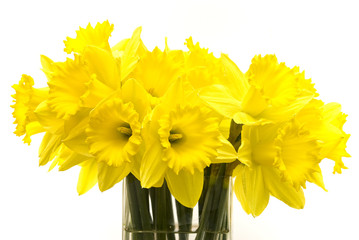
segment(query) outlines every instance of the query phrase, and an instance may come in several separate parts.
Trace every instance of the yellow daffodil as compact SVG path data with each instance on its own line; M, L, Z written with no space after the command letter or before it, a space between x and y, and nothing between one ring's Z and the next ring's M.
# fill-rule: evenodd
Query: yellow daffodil
M45 71L49 81L48 84L50 88L49 100L48 103L52 110L57 113L59 118L67 119L77 113L81 107L94 108L97 103L121 87L122 82L134 68L139 59L137 51L141 42L140 38L141 28L135 30L132 37L127 42L121 55L117 59L113 54L109 46L108 40L113 28L107 21L101 24L97 24L93 29L90 24L86 29L81 28L77 33L77 37L73 39L68 37L65 43L66 46L65 51L69 53L75 52L74 59L69 58L64 62L54 62L43 56L44 61L50 70Z
M316 95L315 90L311 84L309 79L304 79L304 74L298 72L298 68L289 69L284 63L278 63L277 58L273 55L268 55L261 57L260 55L253 58L251 65L245 76L237 67L226 55L222 55L222 60L230 82L228 86L220 85L214 85L203 88L200 92L201 98L204 100L220 113L227 117L232 119L239 124L254 125L270 123L282 122L290 119Z
M146 149L141 162L140 177L142 186L147 188L155 186L161 186L165 178L169 188L173 196L182 204L188 207L194 207L198 200L201 194L203 185L203 169L213 163L233 161L235 158L220 158L217 151L224 145L221 140L219 129L219 119L216 114L203 105L195 104L191 101L190 93L185 92L183 86L182 81L179 79L172 84L170 88L163 97L162 103L155 108L151 118L145 127L143 133L146 145Z
M167 46L164 52L160 50L157 46L152 52L147 51L140 60L136 68L131 76L143 84L144 87L153 97L158 98L163 96L166 92L171 84L178 78L183 74L183 65L184 57L182 51L170 51Z
M214 57L213 53L209 53L207 49L200 47L198 42L194 44L191 36L185 43L189 51L185 53L185 70L187 79L195 89L214 84L218 84L222 82L225 77L223 63L222 65L221 59Z
M319 100L313 100L296 115L295 119L314 136L322 142L322 146L320 156L321 159L327 158L335 161L334 172L341 173L341 169L346 169L341 157L350 157L345 148L350 135L345 133L343 130L343 126L346 121L346 117L347 115L341 112L341 106L337 103L331 103L325 104Z
M47 99L49 89L47 87L38 89L33 87L34 83L33 79L29 76L24 74L21 79L19 83L12 86L16 92L13 96L15 104L10 107L14 107L13 116L15 119L16 129L14 133L18 136L26 135L23 139L24 143L30 144L31 140L30 137L35 134L41 132L45 131L39 122L37 117L34 111L38 106L42 102Z
M100 190L104 191L110 188L120 181L128 174L132 171L135 175L139 177L139 166L136 154L140 151L140 145L142 141L140 134L142 122L144 118L150 110L150 96L136 80L132 79L126 81L122 88L102 100L91 112L86 108L67 120L65 124L65 132L66 136L62 141L68 148L77 153L87 157L89 161L97 162L98 180ZM86 166L92 166L91 164Z
M270 194L276 197L292 207L297 208L303 208L304 204L304 196L302 190L305 185L306 181L315 181L320 186L322 183L316 174L320 172L319 164L320 160L320 146L319 141L309 134L309 132L302 129L293 121L282 124L270 124L262 126L243 126L242 135L242 144L238 151L238 159L243 163L238 166L234 172L234 176L236 176L235 187L236 194L246 212L258 216L265 208L268 202Z
M14 96L16 102L14 116L18 125L16 134L21 135L26 133L24 141L29 143L31 134L47 131L39 148L40 165L44 165L53 160L50 170L58 165L60 170L66 170L76 165L81 165L81 170L78 185L79 194L82 194L90 189L96 182L92 176L96 175L99 179L99 186L101 190L106 190L122 179L132 169L139 178L139 163L134 160L132 164L136 169L131 168L122 169L112 162L111 158L106 163L101 153L86 132L90 125L95 125L96 117L91 118L89 114L91 110L95 109L92 115L105 111L98 105L105 106L104 101L116 101L115 105L128 106L133 104L140 117L135 134L139 135L142 120L149 110L149 105L147 106L145 91L138 90L141 86L132 80L128 80L128 76L133 70L139 59L139 55L145 48L140 38L141 28L135 30L132 37L126 40L121 49L118 47L112 50L107 42L114 27L107 22L97 24L94 28L90 25L77 31L77 38L67 38L65 42L65 51L69 53L74 52L74 58L69 58L64 62L55 62L45 56L41 56L42 69L48 79L49 88L39 89L33 88L33 81L31 77L24 75L19 85L13 85L16 92ZM92 137L97 133L89 131ZM116 95L117 100L110 97ZM123 177L119 176L119 168ZM129 153L134 154L133 148ZM122 105L118 101L124 101Z

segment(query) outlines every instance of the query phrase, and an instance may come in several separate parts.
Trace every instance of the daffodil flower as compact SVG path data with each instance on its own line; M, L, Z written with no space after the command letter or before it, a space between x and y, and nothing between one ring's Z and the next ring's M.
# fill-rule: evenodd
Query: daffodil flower
M227 145L222 143L219 127L220 121L216 114L207 107L199 104L193 104L196 100L191 100L191 94L184 91L182 80L177 79L163 97L162 102L154 110L151 117L144 127L143 136L146 148L141 162L140 177L142 186L147 188L152 187L161 186L165 178L172 195L182 204L188 207L194 207L198 201L202 191L203 183L203 169L212 163L231 162L236 158L224 158L218 157L218 149L227 152L220 147Z
M47 98L49 89L47 87L38 89L33 87L34 83L33 79L29 76L24 74L21 79L19 83L12 86L15 89L16 93L11 96L15 99L12 101L16 102L10 107L14 108L13 116L15 119L14 123L17 124L16 129L14 133L18 136L26 135L23 139L24 143L30 144L31 140L30 137L35 134L45 131L41 125L38 121L36 114L34 112L38 105Z
M166 47L164 51L162 51L156 46L153 51L145 51L139 62L136 67L131 76L140 82L149 94L154 98L153 100L156 104L156 98L160 98L165 95L166 92L172 83L176 80L183 75L184 53L181 51L171 51L168 47L166 41Z
M320 158L322 159L327 158L335 161L334 173L341 173L342 169L346 169L341 157L350 157L346 150L346 144L350 136L350 135L344 132L343 128L347 115L341 112L341 106L337 103L331 103L325 104L319 100L313 100L308 104L295 116L295 120L305 128L309 130L311 134L321 141L322 147L320 153Z
M305 79L303 73L300 73L297 67L290 69L283 63L278 63L277 59L274 55L258 56L254 57L251 65L246 74L243 74L233 62L223 53L221 58L226 72L228 76L226 84L216 84L204 87L200 91L201 98L217 111L223 115L234 120L237 124L254 125L282 122L290 119L312 99L316 95L315 90L309 79Z
M319 185L323 185L316 174L321 174L319 166L320 160L320 144L318 140L309 134L309 132L302 129L294 122L289 122L282 124L269 124L262 126L243 126L242 135L242 144L238 150L238 160L242 163L234 170L233 174L236 178L234 188L235 192L245 211L255 216L260 215L267 205L269 200L269 195L272 195L294 208L304 208L304 197L302 189L305 185L306 181L315 181Z

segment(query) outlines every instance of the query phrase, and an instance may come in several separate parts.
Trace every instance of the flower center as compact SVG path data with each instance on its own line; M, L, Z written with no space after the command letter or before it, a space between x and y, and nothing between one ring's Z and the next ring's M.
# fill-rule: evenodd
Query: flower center
M168 139L171 144L171 145L180 143L181 142L182 142L184 137L182 133L177 133L177 131L175 131L171 130Z
M118 127L117 130L119 132L120 136L125 138L127 139L132 136L132 130L129 124L128 123L124 123L126 124L123 124L123 126Z

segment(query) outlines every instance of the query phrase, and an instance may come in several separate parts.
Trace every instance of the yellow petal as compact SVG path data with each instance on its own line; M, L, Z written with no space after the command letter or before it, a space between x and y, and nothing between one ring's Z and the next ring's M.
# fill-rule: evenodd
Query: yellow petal
M297 191L293 186L293 185L287 182L283 181L278 170L270 167L262 166L263 175L265 180L265 184L267 188L272 195L285 203L291 207L298 209L304 208L305 200L303 191L301 188Z
M48 96L49 88L40 88L42 89L33 88L34 82L31 76L23 74L18 84L15 84L11 87L17 92L11 96L15 99L13 100L16 103L10 106L15 109L12 114L15 119L14 123L17 125L14 132L17 136L21 136L25 134L24 142L30 144L31 141L30 136L37 133L45 131L44 130L41 125L38 121L36 114L34 112L38 105L45 100Z
M185 170L179 171L178 175L171 170L166 172L166 179L169 189L171 193L176 199L178 201L184 206L189 208L193 208L197 203L202 193L204 177L202 172L195 170L193 174Z
M299 67L294 67L293 69L296 73L297 78L298 76L298 80L299 86L300 88L310 92L315 95L314 96L314 97L318 97L319 95L314 87L314 85L311 80L312 79L305 79L305 75L304 71L300 72Z
M78 194L81 195L85 193L91 189L97 182L97 173L98 175L97 162L94 160L90 160L86 162L85 162L81 165L81 169L78 180L77 189Z
M224 116L229 118L232 119L236 113L240 112L241 110L241 102L236 99L225 86L221 85L212 85L203 88L199 90L199 95L201 99L205 101L208 105Z
M318 165L318 167L316 171L317 172L310 173L308 177L308 181L313 183L320 187L325 191L327 191L327 189L325 187L322 174L320 167Z
M134 37L132 38L132 42L130 42L131 39L129 38L121 40L121 41L114 46L112 47L112 51L113 55L116 59L120 59L124 55L124 51L125 51L128 44L130 43L135 45L135 41L137 37L137 33L138 29L135 30L136 33ZM140 38L140 43L136 52L136 53L140 58L144 56L148 51L142 40ZM130 47L128 53L133 52L135 46L131 47L133 48Z
M147 54L141 58L141 61L137 64L136 68L131 76L137 80L143 85L147 92L151 94L154 97L161 97L165 94L167 90L175 80L182 76L183 68L182 69L183 61L183 57L177 57L177 55L167 54L156 47L152 52L147 52Z
M130 79L126 81L122 87L121 92L121 97L124 101L125 102L132 102L136 111L139 113L139 117L140 121L141 122L151 109L151 103L150 96L140 83L136 80L134 79Z
M296 100L287 105L276 107L269 107L262 112L259 117L263 118L275 123L278 122L282 122L292 118L307 104L312 100L314 95L310 94L306 95L305 95L297 97Z
M284 63L279 64L275 55L267 55L263 57L259 55L253 58L249 69L246 74L248 80L251 85L260 90L263 97L269 101L271 105L276 106L282 106L287 104L292 101L296 98L299 91L297 80L296 71L287 67L286 67Z
M245 76L233 61L225 54L221 54L221 59L223 64L225 68L225 70L228 76L227 81L223 82L224 85L228 87L232 94L232 95L236 97L236 99L242 99L245 95L249 89L249 85L248 81L245 77Z
M106 50L111 51L109 45L108 40L111 35L112 30L113 32L114 25L109 23L107 20L102 23L97 23L94 29L89 22L88 26L85 28L81 28L76 31L77 36L74 38L67 37L65 41L65 47L64 51L68 53L68 54L72 52L82 53L82 52L86 46L91 45L99 47Z
M185 43L188 47L189 51L185 53L185 66L186 78L191 84L195 89L197 89L214 84L220 83L226 77L223 70L223 66L220 59L216 58L213 53L209 53L208 49L201 48L198 42L194 45L193 41L191 36Z
M26 134L24 138L23 139L24 143L30 144L31 142L30 136L31 138L31 136L39 133L44 132L44 128L43 127L38 121L33 121L35 122L31 122L26 125Z
M68 58L66 62L60 62L54 63L54 71L52 75L51 79L48 83L50 90L49 96L48 103L52 110L57 113L57 117L66 119L75 114L79 110L81 103L81 96L85 93L87 89L86 85L91 79L91 77L87 70L85 65L82 59L76 55L74 60Z
M41 55L40 58L41 63L42 67L42 70L45 74L48 79L51 79L51 74L53 73L54 69L53 64L54 62L49 58L43 55Z
M167 110L171 109L175 106L179 104L184 102L185 96L184 86L183 81L181 78L178 78L171 83L166 93L164 94L162 102L163 104L161 105L167 108Z
M124 39L119 42L114 46L111 48L112 52L123 52L125 49L130 39L131 38L128 38Z
M117 167L109 166L105 163L103 162L99 162L98 165L98 180L99 188L101 191L105 191L111 188L117 183L123 180L131 171L132 166L131 164L127 162L123 162L122 166Z
M40 159L39 160L39 164L40 166L45 165L55 157L60 146L62 137L61 135L55 135L48 132L44 135L44 136L39 149L39 155Z
M232 162L236 160L238 156L237 153L232 144L221 135L220 138L222 145L221 147L217 148L217 151L218 155L213 161L212 159L212 163L228 163Z
M142 187L147 188L153 187L153 186L159 182L163 181L165 173L168 167L162 159L163 159L163 150L161 144L158 142L152 142L154 143L149 143L149 145L146 150L144 154L141 162L140 175L141 183Z
M103 101L115 93L114 90L102 82L98 80L96 74L92 74L91 77L90 81L85 84L87 89L85 93L80 97L81 101L81 106L84 107L88 108L92 108L96 107L96 105L102 101Z
M64 125L64 121L61 119L56 118L56 113L52 112L47 100L45 100L38 105L34 112L36 114L38 122L40 123L45 130L54 134L59 134L63 133L64 129L63 130Z
M260 90L255 87L251 86L248 90L246 94L243 98L242 107L242 111L254 117L255 117L264 111L268 105L267 101L265 99L260 91ZM240 123L247 124L243 122L242 122L238 122Z
M230 137L231 131L230 126L231 128L231 122L232 120L228 118L224 118L220 123L219 128L220 131L223 136L227 139L231 138Z
M140 36L142 29L142 27L138 27L134 32L131 38L127 43L122 56L121 59L121 81L122 81L134 70L135 66L139 60L139 58L137 54L138 47L140 46L141 41Z
M96 74L97 79L109 87L113 89L119 88L120 84L120 76L119 67L113 56L111 52L105 50L98 47L92 46L87 46L85 49L83 54L85 62L88 67L88 69L91 74Z
M235 180L235 182L233 188L233 189L238 200L240 202L243 209L247 214L251 214L251 210L248 204L248 200L247 200L243 183L242 174L245 170L244 166L239 165L235 170L236 175L238 176Z
M72 116L67 120L65 121L64 130L65 137L62 141L67 147L73 151L85 156L89 157L93 157L92 156L89 152L89 147L87 143L86 142L87 136L86 131L85 131L88 126L89 120L89 110L87 109L82 109L82 110L78 112L73 116Z
M254 217L259 216L263 212L267 205L269 200L269 192L265 185L263 177L262 168L255 164L250 168L242 164L241 164L236 167L236 178L234 186L234 190L236 194L239 201L244 203L243 209L248 213L248 209Z
M89 157L81 154L76 153L78 152L73 151L64 145L60 153L57 158L58 159L59 171L64 171L69 169L74 166L86 161L95 159L93 157Z

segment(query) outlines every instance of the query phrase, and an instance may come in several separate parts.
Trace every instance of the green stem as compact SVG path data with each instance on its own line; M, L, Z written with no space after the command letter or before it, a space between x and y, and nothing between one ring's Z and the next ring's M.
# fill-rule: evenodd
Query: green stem
M149 210L149 196L148 189L146 189L142 188L140 182L136 179L134 180L137 196L138 202L138 206L137 206L140 213L142 229L144 231L151 231L152 229L152 221L151 216ZM153 234L151 233L143 233L143 236L145 240L153 240L154 238Z
M184 206L176 200L176 205L177 215L179 226L179 230L180 234L179 235L179 240L188 240L189 236L188 233L191 231L192 227L193 208L188 208Z
M199 226L197 230L197 234L195 240L204 240L205 235L206 227L210 218L212 202L213 200L212 196L213 194L213 187L215 183L217 177L213 174L214 170L212 167L211 172L209 179L208 187L206 195L201 213L200 219Z
M143 240L142 235L135 232L137 231L141 231L142 229L141 217L140 212L138 208L138 205L135 182L135 177L131 174L129 174L126 178L126 190L127 188L126 195L127 199L128 197L127 203L128 201L129 206L131 221L130 231L134 231L132 234L134 240Z
M226 192L228 192L229 181L229 177L226 177L226 164L221 164L218 169L213 166L209 181L209 187L202 212L200 224L197 235L196 240L212 240L216 239L218 234L214 234L221 229L220 225L222 224L223 215L225 210L226 200L228 200Z
M214 226L214 230L222 232L226 230L223 228L224 218L227 212L228 208L229 188L229 177L224 177L223 180L222 186L222 190L220 194L220 197L216 214L215 222Z
M154 188L154 193L152 199L154 199L154 228L155 226L157 240L175 240L174 231L175 226L174 223L173 207L172 206L171 195L167 186L166 182L164 182L163 186L159 188Z
M202 192L201 196L198 203L198 217L200 222L200 220L202 215L202 211L204 206L205 199L207 194L209 182L209 178L211 171L211 166L204 168L204 180Z
M165 196L166 216L166 230L168 231L167 238L169 240L175 240L174 230L175 228L174 218L172 202L172 196L170 192L166 182L165 181L163 187L165 192Z

